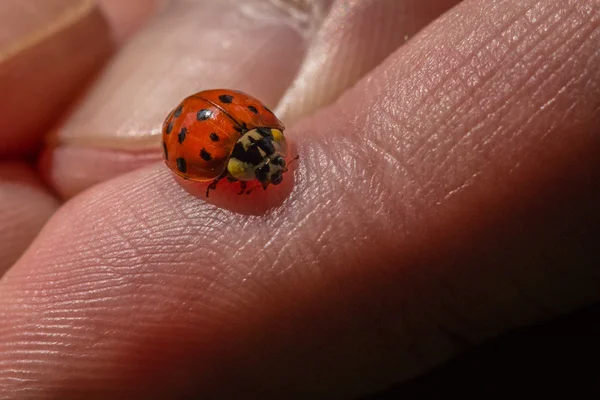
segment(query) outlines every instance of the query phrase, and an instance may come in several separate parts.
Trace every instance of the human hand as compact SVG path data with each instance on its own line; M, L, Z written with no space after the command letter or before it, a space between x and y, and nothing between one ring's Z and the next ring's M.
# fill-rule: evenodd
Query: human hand
M24 399L234 397L351 397L379 389L421 373L462 351L456 336L476 344L503 332L598 300L598 264L600 113L600 13L598 0L549 1L466 0L431 24L454 1L334 1L328 14L325 2L291 9L276 1L165 2L158 15L129 40L124 39L135 21L113 19L124 45L54 132L41 160L44 181L66 201L55 213L33 243L27 243L58 205L22 163L20 184L2 182L13 201L12 227L33 218L19 244L30 247L0 280L0 397ZM301 158L292 179L255 196L236 197L218 190L210 199L194 197L180 187L160 160L159 133L163 117L184 95L210 87L236 87L265 101L288 126L286 133ZM33 74L25 92L43 113L30 114L17 97L0 111L8 139L2 154L25 156L45 130L44 120L55 113L109 53L108 32L93 9L76 8L80 24L65 25L37 47L24 49L18 66L39 65L58 74ZM14 59L1 59L0 71L15 71ZM324 16L311 47L308 41L313 24ZM11 225L3 223L2 236L15 237ZM149 3L139 1L139 15L147 14ZM19 255L18 246L9 246L2 254ZM0 84L17 92L0 73ZM87 45L65 45L76 38Z

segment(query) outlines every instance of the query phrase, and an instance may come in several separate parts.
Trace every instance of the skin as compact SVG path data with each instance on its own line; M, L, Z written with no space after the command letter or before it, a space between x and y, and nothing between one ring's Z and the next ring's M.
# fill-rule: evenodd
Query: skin
M300 157L281 185L240 197L232 196L239 187L225 182L206 200L203 185L183 185L158 161L127 172L133 157L155 153L147 146L156 137L149 127L171 108L148 105L148 112L110 121L106 110L132 105L125 67L168 14L149 23L111 65L56 131L57 147L45 149L43 176L51 188L67 199L0 282L0 395L20 399L244 397L249 398L353 398L409 379L462 352L466 343L480 343L515 327L537 322L598 300L598 238L600 189L600 10L597 0L507 1L465 0L433 23L423 18L420 33L388 55L318 110L286 128L286 136ZM224 74L210 76L211 86L222 87L237 82L262 83L264 56L244 70L224 46L215 44L214 59L197 65L212 70L217 59ZM287 70L302 63L291 55L274 85L257 85L254 94L275 104L287 87L301 90ZM254 27L258 44L279 30L287 52L305 39L286 24ZM120 86L124 86L95 118L116 129L101 132L99 123L82 118L102 97L103 90ZM173 88L189 86L190 76L174 74L155 84L169 103ZM238 17L237 2L206 6L207 20L223 19ZM96 165L68 164L84 151L98 156ZM151 76L163 66L142 63L140 75ZM383 24L372 24L371 37L375 47ZM106 163L113 165L101 184L94 170L107 171ZM156 60L173 59L158 45ZM449 2L432 2L440 14ZM334 2L329 13L347 12ZM105 31L90 32L102 43Z

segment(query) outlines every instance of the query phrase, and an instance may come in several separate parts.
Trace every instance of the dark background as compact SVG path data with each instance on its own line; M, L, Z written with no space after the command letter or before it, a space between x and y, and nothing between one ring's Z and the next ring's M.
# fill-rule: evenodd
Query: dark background
M435 396L442 399L451 396L485 399L493 395L508 395L512 398L520 398L520 394L529 393L535 394L534 398L556 397L563 393L568 399L591 398L599 398L600 392L600 347L598 341L600 337L600 303L538 325L513 331L482 345L473 347L460 356L436 368L425 375L380 393L365 397L362 400L376 400Z

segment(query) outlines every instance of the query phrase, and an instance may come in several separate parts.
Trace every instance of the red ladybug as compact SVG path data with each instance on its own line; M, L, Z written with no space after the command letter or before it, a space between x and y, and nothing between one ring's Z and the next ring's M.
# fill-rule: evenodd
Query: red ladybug
M216 89L199 92L184 99L165 119L162 131L164 158L167 166L176 174L186 179L194 181L212 181L206 192L207 197L221 179L226 178L231 182L241 181L241 193L245 193L248 181L259 181L265 190L269 184L277 185L281 183L286 167L287 144L283 133L284 125L262 102L247 94L234 90Z

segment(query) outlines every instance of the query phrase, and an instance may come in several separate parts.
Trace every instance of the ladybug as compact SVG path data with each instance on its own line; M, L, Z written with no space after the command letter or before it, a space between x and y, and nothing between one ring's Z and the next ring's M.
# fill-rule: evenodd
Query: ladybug
M248 181L258 181L266 191L269 184L277 185L282 182L283 173L287 172L286 161L287 143L283 133L285 126L262 102L251 96L240 91L224 89L204 90L187 97L167 115L162 128L163 154L166 165L177 175L190 181L212 181L205 192L208 198L210 190L214 190L221 179L225 178L231 182L240 181L241 189L239 194L251 192L246 190Z

